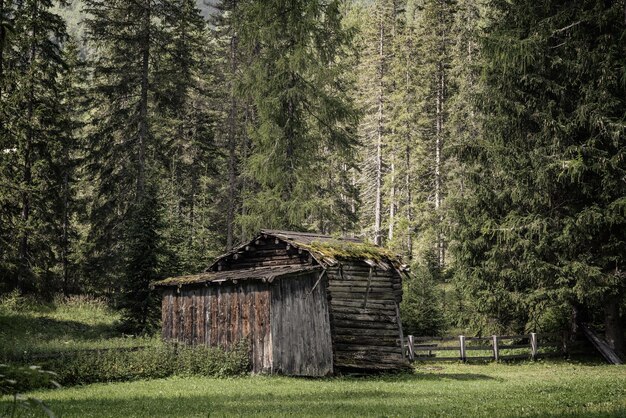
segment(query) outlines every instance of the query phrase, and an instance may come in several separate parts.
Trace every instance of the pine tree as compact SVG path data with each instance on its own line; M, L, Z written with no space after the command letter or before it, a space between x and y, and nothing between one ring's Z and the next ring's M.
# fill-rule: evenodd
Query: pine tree
M446 187L445 183L448 168L446 148L449 136L447 127L449 95L449 78L451 55L450 47L453 39L451 28L455 10L453 1L427 0L415 6L415 25L416 37L419 41L417 46L418 72L416 80L420 87L416 92L422 113L418 126L418 140L421 156L415 163L419 168L416 180L420 186L419 191L422 219L417 221L421 240L423 253L436 252L440 269L444 269L445 265L446 241L444 232Z
M161 217L157 191L151 180L146 186L145 191L137 201L133 202L128 214L128 228L124 234L123 240L127 248L124 253L122 290L124 295L119 305L123 312L123 320L122 329L127 333L150 334L155 331L160 314L157 295L150 288L150 284L159 277L159 251L161 247L159 233Z
M367 207L373 209L371 213L364 213L363 223L367 225L374 242L378 244L382 244L385 191L384 179L387 167L384 153L391 144L390 137L388 108L392 87L389 71L392 59L392 46L397 10L397 2L376 1L365 10L366 19L362 24L363 50L359 71L360 103L363 113L363 117L360 124L360 135L364 144L361 170L362 176L360 180L363 201Z
M255 117L249 128L253 149L246 162L246 179L255 181L256 187L248 189L244 199L246 214L238 219L248 234L262 227L300 229L313 225L313 215L320 202L320 188L317 167L327 167L329 153L334 153L341 158L348 157L355 144L354 130L355 114L349 95L350 86L342 75L346 69L346 56L351 34L342 27L340 5L339 1L251 1L241 2L238 11L238 32L243 53L253 58L245 70L240 88L243 95L250 98L254 108Z
M623 106L625 96L620 69L624 64L623 44L619 40L626 32L623 2L584 1L567 5L554 1L541 3L518 0L513 2L493 2L494 11L482 48L485 64L485 89L481 96L484 130L481 142L466 145L462 158L466 166L469 192L459 213L459 241L460 281L477 302L476 308L485 320L507 328L542 328L555 313L565 322L562 312L573 308L590 321L597 317L604 321L608 341L618 350L623 351L619 306L624 300L625 217L624 212L624 166L621 162L624 151Z
M222 159L217 149L216 138L220 116L216 105L221 106L217 84L221 82L218 72L217 56L209 29L193 0L170 0L162 2L162 28L164 40L158 50L157 69L154 76L155 94L154 114L158 115L153 124L157 143L161 144L159 152L163 164L161 194L164 205L163 242L169 255L167 263L167 274L173 275L193 272L203 268L209 254L222 250L223 234L208 233L209 230L218 230L225 220L223 214L216 209L223 194L215 192L214 187L205 188L206 182L218 182ZM208 202L202 196L209 196Z
M216 44L215 61L219 69L221 90L217 96L220 98L220 103L216 103L222 111L222 118L220 123L223 127L221 134L225 139L226 148L228 152L227 164L226 217L226 248L231 249L235 242L236 215L241 210L241 192L242 150L245 145L245 127L244 119L245 105L237 91L237 81L241 74L241 66L247 58L242 52L239 46L239 37L236 31L236 23L237 9L240 2L236 0L223 0L215 6L217 11L213 14L214 37Z
M143 0L138 2L87 0L85 12L91 17L86 21L89 39L96 52L94 64L92 128L88 133L88 170L93 180L94 188L90 213L90 239L91 246L88 264L91 270L88 274L100 281L98 287L114 289L118 286L117 279L123 275L124 232L130 227L128 212L134 202L144 201L145 183L149 173L156 173L156 165L146 157L155 151L151 107L155 85L154 81L155 45L162 35L155 23L157 9L151 0Z
M64 23L59 16L51 12L52 2L44 0L9 2L5 0L2 5L2 70L0 84L0 109L2 122L0 129L1 171L0 216L7 230L2 230L1 273L5 287L17 288L25 292L36 291L46 293L53 292L58 284L55 269L58 264L58 256L50 242L56 242L59 220L63 217L58 201L63 182L64 160L56 153L60 149L71 147L71 127L62 111L62 87L59 80L66 70L61 47L67 36Z

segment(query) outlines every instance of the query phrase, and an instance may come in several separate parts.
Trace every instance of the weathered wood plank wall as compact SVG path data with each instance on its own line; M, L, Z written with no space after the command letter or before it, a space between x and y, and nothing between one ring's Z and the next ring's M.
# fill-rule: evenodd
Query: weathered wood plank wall
M403 356L401 344L401 328L396 308L402 297L401 279L396 272L372 269L370 274L370 267L366 262L342 262L342 266L328 270L330 308L335 368L341 371L368 370L389 370L408 367L408 362Z
M287 244L283 242L277 242L272 236L264 239L260 239L246 251L245 249L238 253L232 255L217 263L213 270L236 270L272 266L295 265L305 265L311 263L311 259L307 252L300 251L291 245L287 250Z
M242 340L248 340L250 345L252 371L256 373L272 371L271 333L270 326L270 291L269 284L258 281L246 281L238 284L228 283L203 287L198 286L183 288L179 294L175 288L164 289L162 303L163 339L183 342L189 344L204 344L229 349Z
M304 376L325 376L333 373L333 357L329 315L325 280L319 280L319 273L292 277L286 277L276 281L272 284L271 315L271 334L273 338L273 371L282 374Z

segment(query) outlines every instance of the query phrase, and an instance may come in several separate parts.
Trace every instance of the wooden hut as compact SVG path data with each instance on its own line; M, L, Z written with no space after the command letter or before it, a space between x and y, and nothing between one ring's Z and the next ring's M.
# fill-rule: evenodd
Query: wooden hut
M322 376L345 372L366 372L395 371L409 367L403 353L403 335L398 306L402 297L402 268L399 259L382 248L351 238L337 238L316 234L269 230L263 230L255 239L220 257L201 274L167 279L153 284L162 289L162 327L163 339L230 348L241 340L249 340L252 372L308 376Z

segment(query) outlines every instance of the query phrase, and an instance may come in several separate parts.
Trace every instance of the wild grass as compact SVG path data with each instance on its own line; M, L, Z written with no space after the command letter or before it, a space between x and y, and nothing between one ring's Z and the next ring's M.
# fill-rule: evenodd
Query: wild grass
M136 337L123 335L118 330L119 315L108 307L105 300L82 297L58 298L53 303L45 304L26 298L13 295L3 299L0 303L0 363L6 363L4 371L0 370L0 375L24 375L19 371L33 365L55 373L55 380L64 385L87 384L97 382L127 381L140 379L161 378L174 375L228 376L246 373L248 366L247 346L243 344L228 352L218 348L201 346L192 347L181 344L163 343L158 336ZM41 386L40 379L22 379L15 377L15 386L21 390Z
M9 294L0 299L0 360L22 359L26 361L48 353L77 350L144 346L153 344L158 339L154 337L140 337L124 335L116 329L120 319L119 314L110 308L104 299L76 296L68 298L58 297L51 303L44 303L25 297Z
M151 417L158 416L181 417L234 416L335 416L339 417L384 416L437 416L500 417L519 416L542 417L609 417L626 416L626 367L558 362L472 365L464 364L446 364L418 366L414 374L360 378L307 379L283 377L259 376L225 379L190 377L176 377L146 381L93 385L35 392L31 395L43 400L59 415L66 417Z

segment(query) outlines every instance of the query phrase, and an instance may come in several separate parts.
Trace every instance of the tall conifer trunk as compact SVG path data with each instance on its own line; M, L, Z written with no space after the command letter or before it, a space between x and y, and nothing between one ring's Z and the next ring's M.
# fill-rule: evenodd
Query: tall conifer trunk
M61 251L62 273L62 289L65 296L69 295L69 231L70 226L69 213L69 183L68 162L69 158L65 155L64 161L65 171L63 177L63 215L62 228Z
M237 103L234 86L234 83L237 66L236 54L237 50L237 40L236 35L232 34L230 41L230 78L230 105L228 121L228 140L229 158L228 162L229 182L228 198L227 219L227 249L233 248L233 233L235 210L236 188L237 188L236 165L237 161L236 154L236 125ZM234 0L232 2L231 12L235 12L237 1Z
M3 87L3 82L4 60L4 50L6 38L5 28L3 23L4 19L4 0L0 0L0 100L2 99ZM0 126L2 126L2 122L0 122Z
M137 163L138 167L137 178L137 197L139 201L144 196L145 183L145 155L149 132L148 119L148 101L150 44L150 30L151 8L150 0L143 1L143 38L141 62L140 104L138 147L138 159Z
M445 245L443 233L443 215L441 211L441 207L443 191L442 182L443 151L444 139L444 116L445 94L445 67L443 61L446 53L445 46L446 41L445 36L445 30L442 29L439 60L437 64L436 79L436 123L435 158L435 210L437 218L437 247L438 265L441 270L445 265ZM444 17L440 15L441 22L444 22Z
M620 314L620 303L624 298L617 295L611 295L606 300L604 306L605 338L608 343L614 350L617 354L623 358L626 355L624 341L624 328L623 319Z
M390 172L391 176L390 181L389 212L388 240L393 240L394 232L396 209L396 181L395 162L396 158L395 139L395 131L392 131L391 137L393 138L390 145L391 148L390 155L391 162L390 167ZM396 38L396 26L397 4L396 0L394 0L392 6L392 11L391 18L392 22L391 31L391 47L392 49ZM392 91L395 91L396 87L396 80L392 79ZM393 61L393 50L391 56Z
M435 156L435 209L438 218L437 239L438 262L441 269L444 265L444 247L441 226L442 217L441 212L442 190L442 178L441 174L442 158L443 136L443 122L442 118L443 108L443 77L442 64L438 63L437 82L436 113L436 133Z
M390 169L391 173L391 184L390 189L389 218L388 239L392 240L394 236L394 229L396 204L395 199L396 199L395 172L395 156L392 151Z
M375 211L374 240L375 244L380 245L382 242L381 232L382 206L382 147L384 123L383 118L384 94L384 39L384 30L383 13L381 9L379 21L379 46L378 87L378 97L377 101L378 111L377 123L376 162L375 185L376 183L375 200Z
M20 250L19 254L20 262L18 277L18 284L22 290L27 290L28 285L27 280L30 270L29 254L28 225L30 216L31 202L32 170L32 149L34 137L33 118L34 118L35 96L35 75L34 68L36 57L36 44L35 40L37 32L36 24L38 11L38 2L34 1L32 7L32 11L31 42L29 56L29 69L30 73L29 78L27 116L28 125L24 148L24 157L22 193L22 204L21 219L22 227L20 243Z

